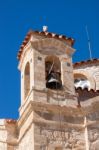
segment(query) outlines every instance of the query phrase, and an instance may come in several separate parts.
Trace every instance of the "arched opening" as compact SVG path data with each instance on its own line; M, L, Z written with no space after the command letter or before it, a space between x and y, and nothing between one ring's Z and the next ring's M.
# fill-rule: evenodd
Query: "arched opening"
M55 56L48 56L47 58L46 56L45 63L45 67L46 81L46 87L52 89L61 89L62 85L61 78L61 64L59 58Z
M74 82L75 88L77 88L81 87L83 89L87 88L90 89L90 82L87 77L82 74L74 74Z
M26 98L30 90L30 66L29 62L28 62L25 67L24 76L24 98Z

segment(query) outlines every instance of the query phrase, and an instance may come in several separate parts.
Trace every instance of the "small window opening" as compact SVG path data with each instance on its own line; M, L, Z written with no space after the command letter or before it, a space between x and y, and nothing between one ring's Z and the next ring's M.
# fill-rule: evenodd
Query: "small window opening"
M70 67L72 65L68 62L67 61L67 66Z
M38 60L41 61L42 59L42 57L38 56Z

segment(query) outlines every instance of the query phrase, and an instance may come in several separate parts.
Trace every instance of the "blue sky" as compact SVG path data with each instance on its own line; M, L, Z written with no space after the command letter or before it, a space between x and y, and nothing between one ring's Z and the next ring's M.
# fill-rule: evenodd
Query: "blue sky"
M69 37L73 37L75 39L75 43L74 48L78 51L74 54L73 61L75 62L77 61L89 59L88 42L85 28L86 24L88 27L91 44L92 54L93 58L99 58L99 4L99 0L1 0L0 3L0 118L18 118L18 108L20 104L20 74L18 70L17 71L18 60L16 59L18 50L26 34L30 29L37 30L42 30L42 25L48 25L48 32L54 32L60 34L64 34Z

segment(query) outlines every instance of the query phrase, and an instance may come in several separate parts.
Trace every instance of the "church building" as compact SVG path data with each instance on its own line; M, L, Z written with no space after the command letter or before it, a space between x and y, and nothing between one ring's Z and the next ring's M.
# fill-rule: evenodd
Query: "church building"
M0 120L0 150L99 150L99 59L92 59L80 62L72 63L72 57L75 51L73 47L74 43L75 42L73 38L48 32L47 27L43 26L43 31L29 31L26 36L22 44L18 53L18 61L19 59L18 69L20 70L21 82L21 105L19 109L19 120L7 119Z

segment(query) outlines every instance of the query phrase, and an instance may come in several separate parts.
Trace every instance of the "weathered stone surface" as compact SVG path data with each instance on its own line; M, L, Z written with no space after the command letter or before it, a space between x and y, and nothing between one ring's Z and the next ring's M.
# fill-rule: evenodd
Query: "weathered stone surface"
M41 31L40 34L34 37L33 34L30 38L30 40L24 48L20 59L19 68L21 72L21 105L19 110L20 116L18 120L16 121L8 119L9 120L0 120L0 150L99 150L99 94L94 94L86 92L80 93L79 95L75 93L74 84L74 78L77 75L81 75L85 76L90 81L91 87L95 90L99 89L99 64L91 65L87 65L74 69L74 76L73 75L72 56L74 49L69 45L67 43L57 39L57 37L57 35L52 35L56 37L56 38L49 38L44 37ZM54 75L54 85L56 81L62 83L62 87L59 89L50 89L47 85L47 74L49 74L52 68L54 73L56 69L59 76L58 80ZM50 68L46 71L46 61L51 61L52 63ZM58 58L58 60L55 64L55 62ZM79 104L81 100L81 106ZM44 34L48 34L47 32Z
M32 125L28 130L26 134L24 135L22 139L19 143L19 150L34 150L34 139L33 132L34 130Z

